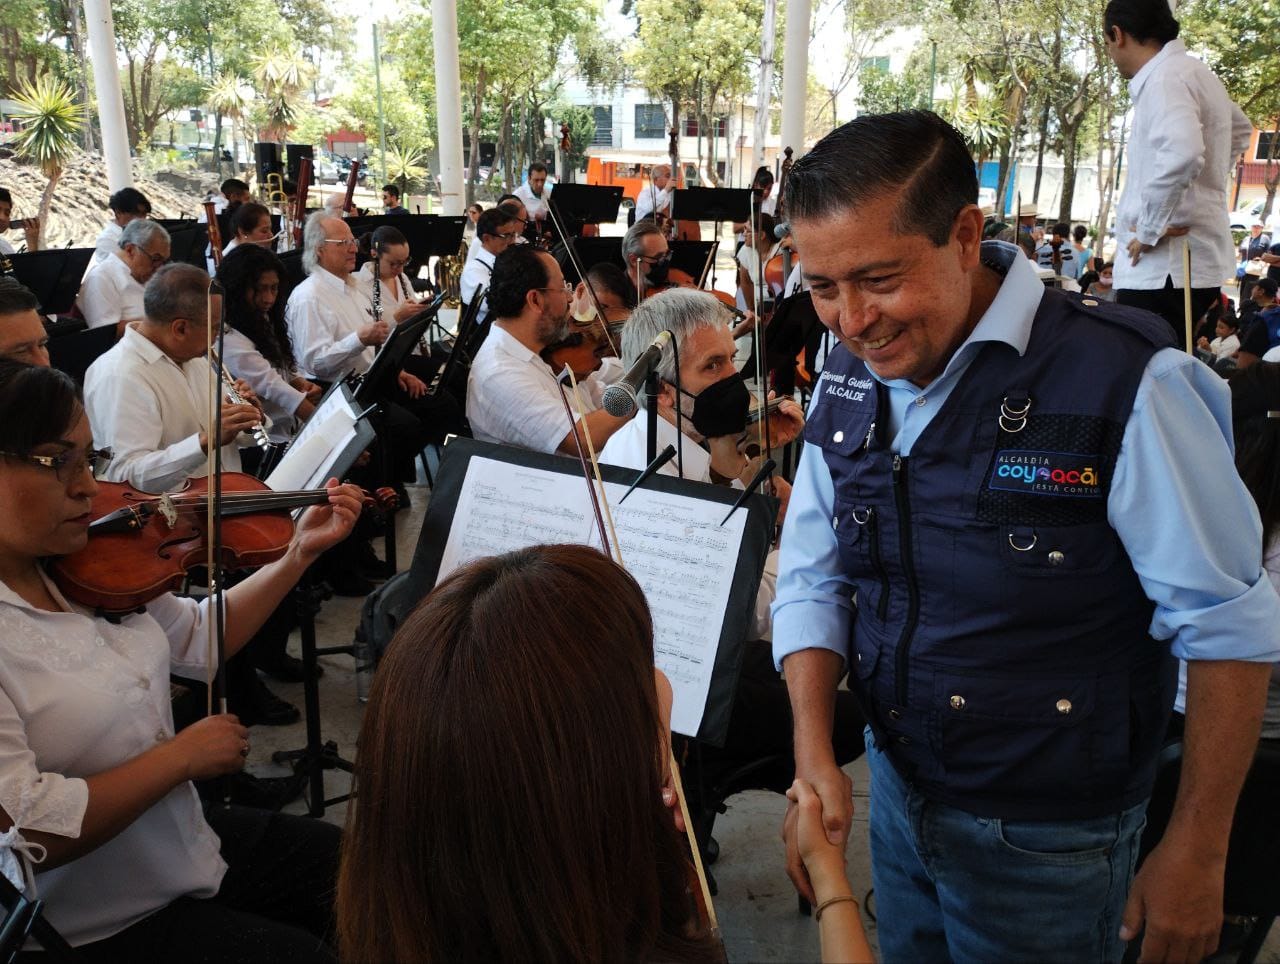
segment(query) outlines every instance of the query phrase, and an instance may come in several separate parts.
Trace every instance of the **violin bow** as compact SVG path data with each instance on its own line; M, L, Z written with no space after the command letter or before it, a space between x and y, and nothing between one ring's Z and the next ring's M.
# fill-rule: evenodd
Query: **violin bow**
M763 295L765 287L764 277L767 260L756 247L760 230L760 213L753 199L750 211L751 244L758 268L757 273L755 299L756 319L753 335L753 340L758 393L758 405L762 412L761 428L764 458L768 459L771 447L770 430L767 409L767 372L765 366L765 327L763 315Z
M584 425L580 436L577 429L585 414L577 384L570 367L566 365L560 379L561 395L577 444L579 460L590 492L598 529L605 554L610 555L619 566L626 570L593 443ZM693 866L713 938L720 939L719 926L707 878L674 752L669 745L667 763L682 817ZM566 376L569 381L578 418L570 409L568 398L563 389L563 380ZM595 478L591 476L583 450L584 439ZM612 552L606 533L606 518L612 535Z
M206 512L208 595L210 610L208 617L207 672L207 715L213 715L216 692L219 713L227 713L226 677L223 665L225 657L225 621L221 556L222 543L220 502L222 497L221 394L221 379L210 364L207 374L208 397L207 446L206 467L210 497L207 501ZM212 326L212 297L223 292L217 280L212 279L207 293L206 354L210 360L214 357ZM217 357L221 357L224 335L220 327Z
M546 203L551 223L565 248L571 264L585 287L596 312L596 321L602 328L606 341L616 356L621 354L609 330L609 325L597 295L584 267L578 257L571 237L558 214L553 196L548 196Z

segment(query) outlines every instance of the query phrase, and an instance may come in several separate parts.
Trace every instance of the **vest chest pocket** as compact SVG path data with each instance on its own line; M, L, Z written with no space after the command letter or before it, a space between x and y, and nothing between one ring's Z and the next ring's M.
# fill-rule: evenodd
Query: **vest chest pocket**
M832 522L842 567L847 575L856 581L859 588L858 607L871 606L877 620L883 621L886 617L889 595L889 582L882 555L879 515L876 507L837 499Z
M997 550L1005 567L1020 576L1051 579L1076 577L1107 572L1121 560L1125 551L1116 534L1107 524L1091 524L1072 526L1046 526L1007 524L995 528L998 543Z

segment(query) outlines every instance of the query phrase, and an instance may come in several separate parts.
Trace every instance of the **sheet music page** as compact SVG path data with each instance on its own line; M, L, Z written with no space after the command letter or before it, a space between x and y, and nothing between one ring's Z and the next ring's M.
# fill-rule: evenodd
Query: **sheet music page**
M441 560L437 583L457 568L475 559L504 553L536 544L587 543L594 525L592 512L584 482L571 476L475 456L470 460L454 513L453 522Z
M328 392L319 406L290 442L285 454L265 482L274 491L294 491L323 484L324 478L317 484L312 481L321 471L332 464L352 439L358 412L341 387L337 385Z
M728 506L683 496L638 489L619 507L626 486L605 483L624 563L645 593L655 624L655 662L670 679L674 694L672 730L687 735L696 735L701 723L748 513L739 510L721 527ZM436 581L474 559L544 543L581 543L601 548L585 483L574 476L477 457L469 462Z
M721 526L729 506L646 489L636 489L622 505L617 504L627 487L613 483L605 483L623 563L644 591L654 620L656 665L669 677L675 697L672 714L672 731L694 737L700 728L747 517L746 510L737 511ZM593 526L591 544L599 548L599 537Z

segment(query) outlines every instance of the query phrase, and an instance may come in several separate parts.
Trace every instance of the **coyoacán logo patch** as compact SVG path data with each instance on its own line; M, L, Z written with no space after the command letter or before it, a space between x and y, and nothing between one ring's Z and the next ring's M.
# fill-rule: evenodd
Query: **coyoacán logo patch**
M989 488L1030 494L1084 498L1095 498L1103 496L1099 468L1100 456L1024 450L1003 450L997 453L989 482Z

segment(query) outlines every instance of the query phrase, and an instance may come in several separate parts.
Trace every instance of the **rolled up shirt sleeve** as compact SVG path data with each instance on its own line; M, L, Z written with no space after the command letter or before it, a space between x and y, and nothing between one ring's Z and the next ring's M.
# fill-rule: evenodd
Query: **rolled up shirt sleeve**
M781 670L785 657L804 649L825 649L839 654L847 664L853 613L853 585L841 568L832 521L834 514L834 487L820 448L806 443L803 448L791 494L779 555L776 598L772 607L774 664Z
M1264 569L1262 528L1256 505L1235 470L1231 440L1230 395L1225 383L1207 366L1172 348L1154 355L1140 383L1128 423L1108 502L1108 518L1126 549L1149 599L1156 605L1149 632L1155 639L1170 640L1173 654L1183 660L1237 660L1267 662L1280 661L1280 600Z

